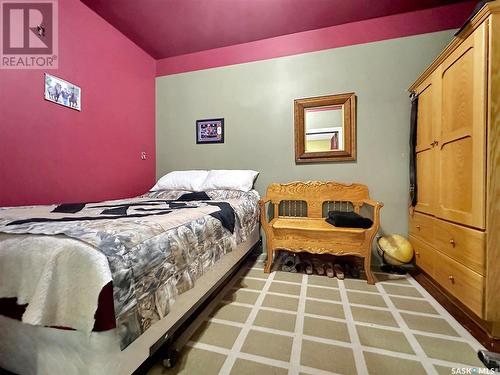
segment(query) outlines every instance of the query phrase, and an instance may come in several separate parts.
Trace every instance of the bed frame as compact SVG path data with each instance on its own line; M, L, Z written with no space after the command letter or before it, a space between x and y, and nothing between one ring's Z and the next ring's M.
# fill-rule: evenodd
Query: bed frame
M180 328L186 326L193 318L209 301L210 297L217 293L234 273L249 254L260 245L260 230L258 225L246 242L242 243L234 250L223 257L206 273L197 279L193 288L178 296L168 315L152 326L124 350L120 351L118 337L115 331L93 332L88 337L85 333L30 325L0 315L0 366L19 374L61 373L68 374L121 374L144 373L150 367L151 359L166 352Z

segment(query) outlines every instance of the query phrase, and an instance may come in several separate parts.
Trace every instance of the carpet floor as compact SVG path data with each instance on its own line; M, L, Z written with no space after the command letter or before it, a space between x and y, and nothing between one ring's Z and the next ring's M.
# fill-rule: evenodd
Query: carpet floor
M395 374L451 374L469 367L474 375L482 365L477 358L477 350L484 349L462 326L409 275L398 276L375 272L378 283L369 286L364 280L346 279L342 281L321 276L275 271L269 274L263 273L263 264L257 261L245 265L176 343L182 355L174 368L166 369L159 362L150 370L149 375L170 374L270 375Z

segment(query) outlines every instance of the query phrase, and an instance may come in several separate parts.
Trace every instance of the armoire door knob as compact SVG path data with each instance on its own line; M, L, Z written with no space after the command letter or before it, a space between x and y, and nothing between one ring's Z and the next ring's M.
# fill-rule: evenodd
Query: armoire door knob
M455 246L455 242L454 239L450 239L449 242L453 247Z

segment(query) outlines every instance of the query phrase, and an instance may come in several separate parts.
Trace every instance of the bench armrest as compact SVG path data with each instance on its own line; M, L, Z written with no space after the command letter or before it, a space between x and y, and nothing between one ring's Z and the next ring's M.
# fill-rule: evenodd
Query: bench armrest
M260 217L261 225L264 226L270 225L267 219L266 208L266 203L270 202L272 200L271 199L267 197L262 197L264 198L260 199L258 203L260 208Z
M265 205L265 204L271 200L271 199L266 196L266 197L261 198L258 202L259 206L261 207Z
M369 205L373 207L373 223L372 227L367 230L370 232L372 237L378 232L380 225L380 209L385 205L381 202L369 199L364 199L363 198L362 203Z
M384 206L385 205L381 202L369 199L363 199L362 202L366 204L371 206L380 208Z

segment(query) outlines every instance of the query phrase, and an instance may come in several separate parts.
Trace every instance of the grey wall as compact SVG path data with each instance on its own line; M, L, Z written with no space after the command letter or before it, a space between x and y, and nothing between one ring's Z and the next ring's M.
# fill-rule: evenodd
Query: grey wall
M157 116L156 141L158 178L169 171L195 168L214 169L253 169L261 172L256 184L257 190L264 196L266 186L272 182L287 182L297 180L333 180L341 182L360 182L368 185L372 198L384 202L381 230L386 233L407 234L409 107L407 88L451 39L453 31L439 32L256 62L161 77L156 80L157 92L156 100ZM293 99L355 91L357 98L357 161L353 162L298 165L294 162ZM225 144L197 145L195 141L195 120L200 119L225 117Z

